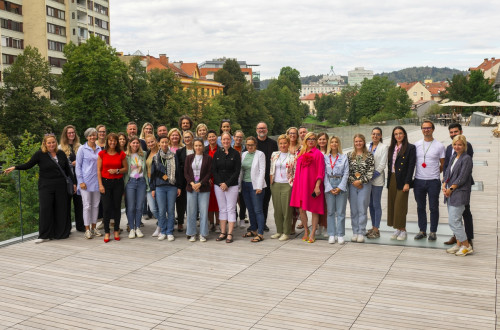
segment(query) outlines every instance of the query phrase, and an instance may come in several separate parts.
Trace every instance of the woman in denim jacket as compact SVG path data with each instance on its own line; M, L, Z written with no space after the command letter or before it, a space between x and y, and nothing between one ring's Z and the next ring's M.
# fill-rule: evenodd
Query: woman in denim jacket
M345 215L347 200L347 183L349 175L349 163L346 155L342 154L341 142L338 137L333 136L329 139L328 150L324 157L325 161L325 175L324 180L326 201L327 205L327 230L329 237L329 243L334 244L337 240L339 244L344 244L345 226Z

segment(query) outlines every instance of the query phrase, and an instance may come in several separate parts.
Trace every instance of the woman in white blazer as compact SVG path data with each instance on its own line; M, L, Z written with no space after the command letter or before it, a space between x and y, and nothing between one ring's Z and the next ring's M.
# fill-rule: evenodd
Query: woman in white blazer
M263 233L264 235L265 220L263 212L263 201L264 197L263 188L267 187L265 180L265 171L266 167L265 154L257 149L257 139L254 137L248 137L246 140L246 150L242 155L242 165L239 180L243 197L249 213L250 223L250 228L243 237L253 237L252 242L259 242L264 240Z
M379 226L380 228L381 217L382 213L381 200L382 191L385 184L385 169L387 165L388 150L388 146L382 143L383 142L382 135L382 128L376 127L372 129L371 137L373 141L367 144L367 149L373 154L375 166L373 176L371 182L372 186L370 198L369 208L372 225L372 229L368 230L367 234L367 238L372 239L380 237Z

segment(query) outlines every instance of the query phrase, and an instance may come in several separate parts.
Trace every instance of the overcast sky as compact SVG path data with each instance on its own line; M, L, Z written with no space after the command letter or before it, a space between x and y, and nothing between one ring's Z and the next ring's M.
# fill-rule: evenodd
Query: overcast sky
M457 68L463 70L479 65L486 57L500 57L500 8L497 1L427 0L414 1L404 0L385 1L381 0L305 0L301 1L253 0L213 0L209 1L189 0L145 0L110 0L111 28L111 44L118 51L130 54L138 50L157 57L161 53L166 53L172 61L201 62L224 56L246 61L251 64L260 64L261 79L277 77L282 66L290 66L299 70L302 76L328 73L331 65L337 74L347 75L347 71L359 66L372 70L376 73L392 71L414 66L429 66Z

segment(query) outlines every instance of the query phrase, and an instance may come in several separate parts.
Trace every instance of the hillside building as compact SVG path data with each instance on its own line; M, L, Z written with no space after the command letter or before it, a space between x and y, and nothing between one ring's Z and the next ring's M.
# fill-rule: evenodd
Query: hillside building
M322 76L322 78L317 82L313 82L308 84L302 85L300 94L302 98L311 94L332 94L341 92L342 88L346 86L345 80L342 76L335 74L332 67L331 70L328 74Z
M314 116L316 115L316 111L314 103L316 98L316 95L321 98L321 97L326 94L319 94L311 93L311 94L304 96L300 98L301 103L306 104L309 108L309 114L313 115Z
M419 81L408 83L398 83L397 85L407 91L409 97L414 104L420 101L430 101L432 100L438 102L442 100L442 95L448 86L448 84L446 81L438 82L431 82L423 83Z
M227 58L223 57L224 58L215 59L203 62L199 66L201 76L209 80L214 80L214 76L217 71L223 68L224 63L226 62ZM245 61L237 61L243 74L248 82L252 83L255 89L260 90L260 72L253 69L261 64L249 64Z
M487 79L495 80L500 67L500 59L496 59L495 57L490 58L492 59L484 58L484 59L482 63L477 67L473 67L469 68L469 71L474 71L479 70L483 71L484 77Z

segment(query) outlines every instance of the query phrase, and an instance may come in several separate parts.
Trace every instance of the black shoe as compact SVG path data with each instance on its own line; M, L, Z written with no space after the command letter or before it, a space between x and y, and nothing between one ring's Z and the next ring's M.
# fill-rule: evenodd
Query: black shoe
M436 233L434 232L430 232L429 237L428 235L428 240L431 241L435 241L437 238Z
M269 232L269 228L266 224L264 227L264 230L265 232Z
M419 240L424 238L428 236L427 235L425 232L419 232L414 238L415 240Z
M77 228L76 230L79 232L86 232L86 231L85 227L81 228Z

